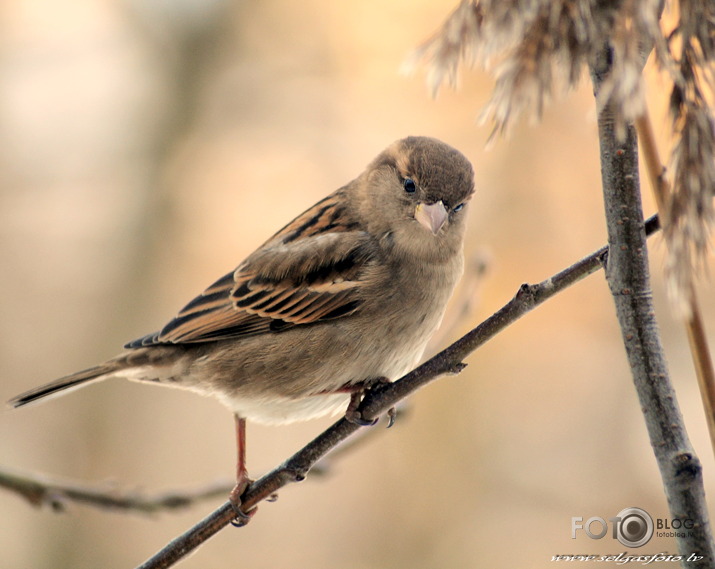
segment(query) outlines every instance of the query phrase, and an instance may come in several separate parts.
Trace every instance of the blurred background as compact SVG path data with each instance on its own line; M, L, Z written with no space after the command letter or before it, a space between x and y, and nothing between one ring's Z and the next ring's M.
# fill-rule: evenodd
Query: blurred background
M387 0L380 2L177 0L25 0L4 3L0 12L0 400L117 354L123 343L158 328L199 291L232 268L288 220L358 174L375 155L394 140L412 134L435 136L462 150L475 164L478 191L472 204L467 255L487 255L490 261L473 316L447 331L442 347L505 304L523 282L538 282L605 244L594 108L589 84L549 106L540 124L522 120L508 137L485 149L489 128L475 121L493 86L487 74L463 71L460 88L429 99L421 73L408 78L397 71L412 49L436 30L457 0ZM433 383L410 399L410 413L395 426L332 465L330 473L281 490L277 503L265 503L246 529L225 529L179 567L276 567L549 567L553 554L618 553L626 549L613 539L571 538L571 516L610 518L629 505L644 508L654 517L668 516L660 478L649 444L603 274L597 273L522 319L470 357L465 373ZM235 454L231 414L216 402L188 393L118 381L99 384L42 405L0 413L0 464L15 470L148 492L188 488L232 476ZM64 515L34 508L15 495L0 490L0 566L10 568L126 568L136 566L224 501L207 501L185 511L149 517L103 511L72 504ZM707 489L712 503L714 461L683 328L670 314L663 287L663 244L655 236L651 252L654 293L673 380L694 447L704 464ZM255 477L273 467L331 423L330 419L285 427L249 426L249 467ZM662 85L649 65L649 97L663 152L669 147ZM708 282L700 292L711 343L715 343L715 296ZM673 539L655 539L635 553L677 552ZM654 209L644 183L646 212Z

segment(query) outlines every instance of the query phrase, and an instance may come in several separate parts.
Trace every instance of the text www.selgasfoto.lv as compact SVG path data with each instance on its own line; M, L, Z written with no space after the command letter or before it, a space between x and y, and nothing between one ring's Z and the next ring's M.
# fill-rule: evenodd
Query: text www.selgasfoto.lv
M629 555L626 551L616 555L576 554L554 555L551 560L557 562L607 562L619 564L636 563L647 565L656 562L696 562L701 560L705 557L692 552L689 556L679 555L673 555L666 553L635 555Z

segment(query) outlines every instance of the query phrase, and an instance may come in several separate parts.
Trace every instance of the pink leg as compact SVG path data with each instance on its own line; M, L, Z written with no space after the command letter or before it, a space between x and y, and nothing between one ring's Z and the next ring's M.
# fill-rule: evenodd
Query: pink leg
M249 480L246 464L246 420L236 414L234 415L236 431L237 449L236 478L236 485L229 495L229 499L237 513L237 525L242 525L246 523L255 512L255 508L246 514L241 508L241 496L253 480Z

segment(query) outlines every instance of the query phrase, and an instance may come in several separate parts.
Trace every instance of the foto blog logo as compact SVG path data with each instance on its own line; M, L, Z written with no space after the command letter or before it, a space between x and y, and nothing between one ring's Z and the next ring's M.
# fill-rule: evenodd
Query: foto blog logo
M584 522L583 517L571 517L571 537L576 540L577 532L583 531L589 538L597 540L606 536L609 530L609 522L612 530L612 538L617 540L626 547L638 548L648 543L654 534L654 525L652 517L645 510L635 507L622 509L616 516L606 519L596 516L590 517Z

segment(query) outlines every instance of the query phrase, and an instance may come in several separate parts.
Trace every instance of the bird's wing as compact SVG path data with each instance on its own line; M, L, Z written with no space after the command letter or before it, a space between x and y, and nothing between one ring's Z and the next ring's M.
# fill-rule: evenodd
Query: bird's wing
M280 331L293 327L347 316L359 310L364 300L363 290L372 273L368 268L377 258L376 242L341 210L341 202L335 194L323 200L285 227L241 264L237 269L218 280L188 304L159 332L145 336L126 345L131 348L157 344L203 342Z

